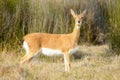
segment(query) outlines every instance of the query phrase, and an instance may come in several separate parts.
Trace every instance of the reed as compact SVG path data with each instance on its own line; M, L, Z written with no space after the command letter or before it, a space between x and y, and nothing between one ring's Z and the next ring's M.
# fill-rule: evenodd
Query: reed
M103 44L108 41L112 44L112 47L115 47L119 41L118 36L120 35L117 35L120 32L114 30L119 30L119 18L120 20L119 13L120 9L119 4L119 0L114 0L116 1L110 0L65 0L66 1L60 0L14 0L1 0L0 3L1 7L0 8L0 15L1 13L0 22L0 46L2 47L1 50L8 49L20 48L19 46L21 45L22 37L28 33L37 32L58 33L56 34L63 33L67 33L72 32L74 25L74 21L70 13L70 9L73 8L76 13L80 13L81 12L85 9L87 9L87 12L85 20L82 27L80 36L79 41L79 43L86 43L86 42L94 44ZM110 36L106 37L108 33L109 35ZM118 33L113 33L114 31ZM115 36L114 34L116 34L116 37Z

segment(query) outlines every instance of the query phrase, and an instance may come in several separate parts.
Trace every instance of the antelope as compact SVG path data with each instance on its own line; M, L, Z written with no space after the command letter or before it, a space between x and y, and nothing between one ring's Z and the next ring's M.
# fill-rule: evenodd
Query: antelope
M75 24L73 32L68 34L57 34L41 33L32 33L27 35L23 37L24 42L23 43L23 48L25 49L26 53L27 54L20 59L20 64L24 64L24 63L29 61L34 57L38 55L40 53L44 55L50 56L57 55L63 55L64 58L65 72L68 73L70 72L70 54L73 53L78 50L77 44L80 32L80 30L83 18L86 12L86 10L85 10L80 14L75 14L75 13L71 8L71 13L75 21Z

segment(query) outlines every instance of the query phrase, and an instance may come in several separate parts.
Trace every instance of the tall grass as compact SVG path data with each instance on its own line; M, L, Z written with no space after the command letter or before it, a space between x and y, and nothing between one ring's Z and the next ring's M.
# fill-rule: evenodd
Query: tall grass
M113 8L110 10L109 11L110 19L109 17L109 22L111 27L109 29L109 36L110 48L118 54L120 54L120 13L119 15L120 11L120 4L119 6L120 2L119 0L115 0L114 3L115 3L114 8Z
M22 37L26 34L34 32L40 32L57 33L55 34L63 33L67 33L72 32L72 31L74 27L74 21L70 13L70 8L74 9L76 13L80 13L81 12L85 9L87 9L87 12L86 17L81 30L81 34L79 40L80 43L85 42L93 43L97 44L100 43L100 44L105 42L106 38L105 37L107 33L112 34L108 36L111 44L115 44L119 42L119 40L114 38L116 33L110 33L113 32L115 30L119 30L116 27L116 29L113 27L118 26L119 21L117 16L119 16L119 8L119 1L117 0L113 1L113 0L70 0L1 0L0 3L1 6L0 11L1 16L0 19L0 44L1 50L6 49L14 49L19 47L21 43ZM115 1L118 1L117 6L115 10L113 8L115 7L114 4ZM112 45L112 47L115 47L115 45ZM115 15L116 11L118 13ZM109 29L112 28L111 30Z

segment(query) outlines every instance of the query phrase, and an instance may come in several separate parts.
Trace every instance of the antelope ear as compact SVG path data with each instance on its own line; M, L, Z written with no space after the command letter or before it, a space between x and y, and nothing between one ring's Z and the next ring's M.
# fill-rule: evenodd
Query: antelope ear
M76 17L76 15L72 9L70 9L71 13L74 18Z
M85 9L82 13L83 18L86 14L87 10Z

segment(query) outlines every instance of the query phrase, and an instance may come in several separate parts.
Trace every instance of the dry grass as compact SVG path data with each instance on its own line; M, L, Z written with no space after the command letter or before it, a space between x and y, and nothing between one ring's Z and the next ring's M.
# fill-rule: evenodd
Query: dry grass
M108 46L107 45L99 46L88 46L82 45L84 46L80 46L80 50L73 56L72 55L71 66L71 70L70 74L66 76L64 73L64 66L63 61L60 60L61 58L58 59L61 61L57 62L57 57L53 59L56 60L56 61L52 61L51 62L52 58L44 57L42 58L46 59L45 61L39 58L26 65L22 66L21 67L17 64L19 60L22 55L19 53L12 52L14 53L2 52L0 54L0 80L119 80L120 78L120 56L116 56L111 54L109 54ZM75 57L76 59L73 58Z

